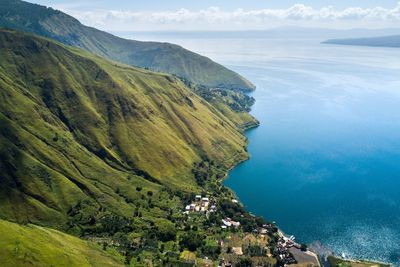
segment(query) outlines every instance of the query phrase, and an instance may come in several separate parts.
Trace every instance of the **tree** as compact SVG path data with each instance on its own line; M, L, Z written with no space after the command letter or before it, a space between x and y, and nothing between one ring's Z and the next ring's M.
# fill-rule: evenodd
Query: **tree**
M244 257L246 258L241 258L237 264L236 266L241 267L250 267L252 266L252 262L250 258Z
M203 244L204 237L197 233L193 231L190 231L182 236L180 241L180 245L184 248L186 248L191 251L196 251L197 249L198 248L202 246Z
M206 245L201 248L202 253L210 258L212 258L214 260L218 259L219 256L221 252L221 247L217 245Z
M157 225L157 230L156 234L159 240L163 241L164 242L175 240L176 236L176 231L175 226L172 222L166 221L162 221L164 222L159 222Z

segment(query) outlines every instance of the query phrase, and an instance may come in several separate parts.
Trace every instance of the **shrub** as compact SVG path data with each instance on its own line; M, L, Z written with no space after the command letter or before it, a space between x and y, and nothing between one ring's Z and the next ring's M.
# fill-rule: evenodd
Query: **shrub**
M186 248L191 251L195 251L203 245L203 243L204 237L197 233L192 231L190 231L182 236L180 241L180 245L184 248Z

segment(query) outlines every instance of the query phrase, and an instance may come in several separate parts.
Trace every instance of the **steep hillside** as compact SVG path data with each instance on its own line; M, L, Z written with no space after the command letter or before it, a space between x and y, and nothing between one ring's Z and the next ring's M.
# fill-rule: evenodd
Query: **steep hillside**
M82 25L79 21L64 13L45 7L17 0L2 0L0 3L0 26L4 27L37 34L57 40L65 44L82 48L86 50L108 58L134 66L144 67L167 73L173 74L177 76L208 87L221 87L230 89L253 90L254 86L248 81L236 73L214 62L209 59L172 44L151 42L142 42L123 39L99 30Z
M400 47L400 35L395 35L391 36L376 37L368 38L364 38L342 39L334 39L325 41L324 43L329 44L349 45L360 46L382 47L393 47L395 48Z
M196 174L197 163L208 162L223 172L248 156L244 149L246 140L234 124L203 99L187 89L184 84L174 77L112 63L98 57L87 54L78 49L74 50L48 40L25 34L2 30L0 34L0 180L0 213L2 218L48 225L59 228L65 227L75 212L72 208L102 211L106 209L122 216L131 216L137 207L131 203L143 197L143 192L152 191L156 196L161 189L192 191L199 190ZM163 216L161 211L151 216ZM168 201L163 201L162 205L170 205Z
M210 103L220 112L227 117L239 127L240 129L245 130L250 128L257 127L259 123L250 113L252 105L255 103L255 99L248 95L240 92L228 90L220 89L209 89L201 86L187 85L195 92L200 96Z
M123 260L110 251L105 251L99 246L80 239L54 230L32 225L21 226L17 224L0 220L0 266L6 267L25 266L113 266L123 266Z

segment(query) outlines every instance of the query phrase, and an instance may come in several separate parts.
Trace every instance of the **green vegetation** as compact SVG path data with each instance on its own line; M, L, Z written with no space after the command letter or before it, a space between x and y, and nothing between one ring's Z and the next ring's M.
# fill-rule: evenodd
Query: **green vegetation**
M238 89L248 91L254 89L254 85L238 74L214 62L207 58L189 51L179 46L166 43L144 42L122 39L105 32L89 27L82 25L79 21L64 13L46 7L17 0L4 0L0 2L0 27L3 27L37 34L46 37L51 38L68 45L79 47L95 54L133 66L149 68L154 70L172 74L189 80L194 83L203 85L209 87L219 87L231 89Z
M4 267L25 266L119 266L123 266L123 260L114 249L103 249L97 245L63 233L58 231L42 227L31 225L22 226L11 222L0 220L0 265Z
M197 94L210 103L220 112L224 115L228 117L232 121L240 128L244 130L252 128L258 126L259 122L255 118L249 114L251 107L255 102L254 98L242 92L229 90L218 88L208 88L204 86L194 84L187 80L182 79L186 85L190 88Z
M189 90L177 78L111 63L100 58L69 49L45 39L8 31L0 31L0 77L2 101L0 105L0 136L1 166L3 173L0 208L4 217L29 222L46 222L59 227L60 222L66 222L66 212L79 202L90 200L96 208L106 207L120 214L129 214L134 211L130 202L141 197L144 191L150 190L156 193L164 186L191 192L198 188L192 173L193 166L205 155L223 172L248 156L245 150L246 140L231 121ZM139 185L143 191L135 190Z
M164 266L186 266L193 258L198 262L218 261L222 255L232 255L232 251L218 243L232 235L245 236L265 222L246 212L241 205L230 202L234 195L222 185L222 179L228 169L247 158L246 140L237 124L187 87L176 77L118 64L50 40L8 30L0 30L0 169L1 173L0 194L0 215L2 219L30 225L20 226L5 222L4 232L17 227L17 232L25 231L36 241L31 244L27 242L21 259L1 248L6 264L22 260L50 263L58 256L59 248L50 249L44 240L38 237L44 230L52 233L46 240L57 237L77 255L100 258L94 255L100 246L105 258L112 251L115 255L103 260L117 265L120 258L125 265L140 266L150 262ZM183 212L184 208L193 198L194 192L202 192L215 200L218 212L207 216L203 213L189 215ZM229 215L242 224L241 228L221 229L221 219ZM96 259L72 259L69 266L96 265ZM264 254L264 248L252 248L246 251L246 257L253 261L254 251ZM41 227L32 224L50 227L87 240L88 242ZM18 235L10 230L11 241L4 241L15 249L14 240ZM276 262L272 254L263 256L261 261ZM276 239L276 231L271 231L270 241ZM242 258L236 255L231 261L238 262ZM193 233L196 239L189 239L187 233ZM94 244L92 252L87 250Z

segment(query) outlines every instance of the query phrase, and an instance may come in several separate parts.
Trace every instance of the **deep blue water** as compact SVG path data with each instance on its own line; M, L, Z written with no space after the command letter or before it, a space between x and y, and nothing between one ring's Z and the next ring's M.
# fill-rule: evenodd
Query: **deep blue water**
M172 36L168 41L181 44L188 48L208 56L236 70L257 85L257 90L253 94L257 101L251 113L262 123L260 127L247 132L251 159L235 168L230 174L225 184L234 190L240 199L251 212L276 222L284 232L295 235L299 241L310 244L318 240L338 254L343 253L349 257L380 260L400 266L400 49L373 48L325 45L318 44L322 40L258 39L210 39L182 38L176 39ZM155 36L141 38L159 40Z

